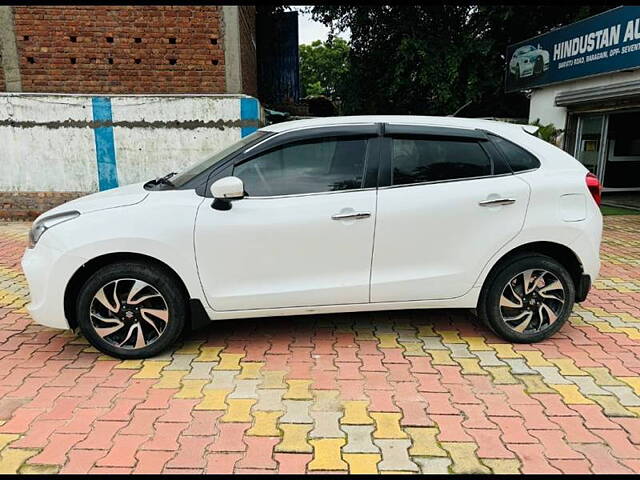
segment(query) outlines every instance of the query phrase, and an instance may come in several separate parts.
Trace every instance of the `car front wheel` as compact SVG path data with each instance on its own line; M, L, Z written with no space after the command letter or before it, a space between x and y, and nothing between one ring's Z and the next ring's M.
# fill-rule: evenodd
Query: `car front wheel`
M532 343L548 338L560 329L570 316L575 300L575 287L570 275L562 265L552 258L544 255L531 253L517 256L503 265L487 279L482 291L478 307L478 316L497 334L509 341L521 343Z
M184 295L170 274L164 269L158 266L141 262L121 262L102 267L91 276L81 288L77 304L77 317L80 330L94 347L105 353L118 358L145 358L158 354L176 341L183 329L187 310Z

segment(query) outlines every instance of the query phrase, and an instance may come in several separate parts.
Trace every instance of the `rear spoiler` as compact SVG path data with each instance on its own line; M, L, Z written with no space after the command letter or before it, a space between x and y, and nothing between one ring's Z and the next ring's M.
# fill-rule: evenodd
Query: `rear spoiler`
M535 135L537 131L538 131L540 127L535 125L522 125L523 130L528 133L532 135Z

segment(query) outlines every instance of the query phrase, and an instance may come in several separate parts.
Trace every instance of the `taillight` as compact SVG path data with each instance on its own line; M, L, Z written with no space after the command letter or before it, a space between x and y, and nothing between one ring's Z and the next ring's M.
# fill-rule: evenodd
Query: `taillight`
M601 205L601 185L597 177L592 173L587 173L586 178L586 184L595 201L597 205Z

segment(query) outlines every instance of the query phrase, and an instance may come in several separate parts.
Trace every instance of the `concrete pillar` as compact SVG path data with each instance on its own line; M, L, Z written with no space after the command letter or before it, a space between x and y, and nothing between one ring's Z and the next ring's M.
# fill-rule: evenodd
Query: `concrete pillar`
M16 42L12 7L8 6L0 6L0 46L1 66L3 70L5 83L7 92L22 92L18 50Z
M225 60L225 74L226 92L235 94L242 93L241 45L240 42L240 14L238 6L222 6L222 15L223 41Z

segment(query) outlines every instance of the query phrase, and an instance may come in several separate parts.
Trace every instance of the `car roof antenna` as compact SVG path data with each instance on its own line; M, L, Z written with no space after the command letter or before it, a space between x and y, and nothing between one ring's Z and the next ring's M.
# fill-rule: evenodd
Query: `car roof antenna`
M453 113L448 116L453 117L454 117L461 111L473 102L471 100L469 101L459 108Z

